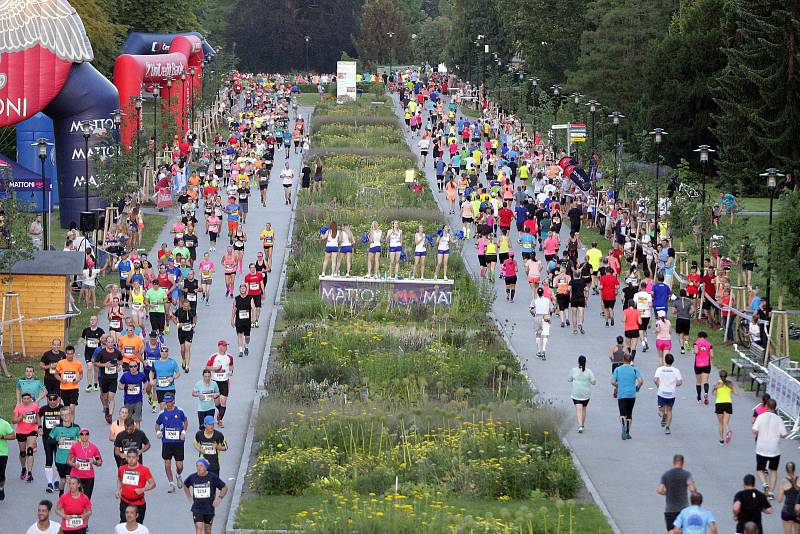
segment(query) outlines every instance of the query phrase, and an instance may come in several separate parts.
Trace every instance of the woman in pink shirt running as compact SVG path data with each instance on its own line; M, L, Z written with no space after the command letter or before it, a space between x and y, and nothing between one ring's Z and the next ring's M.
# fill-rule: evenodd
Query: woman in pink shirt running
M515 294L515 288L517 280L517 264L514 258L514 251L509 251L507 260L506 258L501 266L502 275L504 276L506 288L506 301L513 302Z

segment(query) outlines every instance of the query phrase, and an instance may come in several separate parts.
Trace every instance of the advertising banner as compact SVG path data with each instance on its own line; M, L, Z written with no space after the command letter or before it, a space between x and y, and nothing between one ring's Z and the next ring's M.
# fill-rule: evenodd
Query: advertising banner
M453 281L427 280L380 280L357 277L328 277L319 278L321 299L330 304L340 304L353 305L357 307L366 307L373 306L388 299L395 305L408 306L412 305L425 306L438 306L449 307L452 302Z
M357 82L356 78L357 62L353 61L337 61L337 103L341 103L349 99L355 101L357 94Z

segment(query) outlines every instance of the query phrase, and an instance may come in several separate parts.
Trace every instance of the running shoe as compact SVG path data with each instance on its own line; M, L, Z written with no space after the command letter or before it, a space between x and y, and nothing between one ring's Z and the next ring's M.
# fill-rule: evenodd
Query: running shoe
M176 479L177 487L178 489L182 489L183 486L183 482L181 476L179 475Z
M610 323L611 321L611 326L614 326L615 324L614 318L612 317L611 316Z
M578 429L578 433L583 433L584 429L583 425L582 427L581 425Z
M725 443L728 444L732 441L732 431L729 429L726 434L725 437Z
M708 396L707 392L705 395L704 393L703 403L706 405L710 404L709 403Z
M59 491L59 485L60 483L57 479L56 481L52 483L52 484L54 491Z
M53 487L52 483L48 483L46 489L46 493L52 494L53 492Z
M585 334L584 328L583 328L582 324L578 326L578 328L581 334Z
M681 345L680 354L685 354L685 348L682 346Z
M30 472L27 474L26 481L29 483L33 482L34 479L32 473Z
M668 426L666 426L665 429L665 433L666 435L670 435L671 433L670 427Z
M173 482L169 482L168 491L168 493L174 493L176 488L175 489L175 485Z
M27 469L25 468L23 468L21 469L20 480L25 481L26 479L27 473Z
M249 347L245 347L244 350L244 355L247 356L249 355Z
M242 351L240 351L238 355L239 358L242 358L243 356L244 355Z

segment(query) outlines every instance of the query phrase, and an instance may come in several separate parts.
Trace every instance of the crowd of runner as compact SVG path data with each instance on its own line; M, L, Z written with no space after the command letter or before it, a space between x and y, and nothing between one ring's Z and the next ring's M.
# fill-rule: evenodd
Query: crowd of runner
M257 235L248 236L245 227L252 191L259 190L257 200L265 207L275 154L283 151L286 161L279 173L286 205L290 205L296 177L288 162L289 154L304 154L309 150L304 118L299 114L289 85L281 77L232 75L226 89L227 135L217 134L211 146L191 148L193 134L177 141L172 163L159 168L157 188L181 186L176 200L181 214L171 227L172 243L162 243L154 258L137 248L144 223L139 209L127 207L100 249L71 229L64 248L85 254L84 275L76 281L88 306L97 307L93 299L97 274L113 270L119 282L107 288L102 320L94 315L74 345L55 338L50 349L26 368L16 387L17 402L10 422L0 418L0 500L5 499L9 442L17 441L21 483L41 483L46 497L38 506L38 520L27 532L83 534L89 530L95 477L115 476L120 523L114 532L142 534L159 531L145 526L146 495L159 491L165 478L167 492L183 491L190 502L195 532L211 533L215 509L229 490L220 476L220 458L229 446L223 431L228 397L234 392L235 360L249 356L252 329L259 328L264 293L271 271L276 235L268 221ZM214 299L231 298L229 321L238 351L231 351L224 335L210 357L205 346L198 366L192 345L199 315ZM79 423L87 410L103 410L106 428L90 428ZM189 388L197 404L189 411L176 405L177 388ZM144 466L144 456L152 447L161 453L164 475L157 474L154 463ZM244 247L258 240L257 261L244 265ZM217 268L224 272L225 289L212 285ZM200 233L206 233L211 246L198 252ZM304 182L311 177L308 164L303 168ZM184 461L188 459L191 473L184 472ZM217 240L225 240L218 257ZM179 354L171 353L169 345L179 347Z

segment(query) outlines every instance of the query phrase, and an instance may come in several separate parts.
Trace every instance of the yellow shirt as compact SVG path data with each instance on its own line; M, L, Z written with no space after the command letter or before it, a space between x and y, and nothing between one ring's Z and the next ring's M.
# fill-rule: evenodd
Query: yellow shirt
M592 266L593 271L597 271L599 270L602 257L602 253L599 249L595 248L590 248L586 253L586 259L588 263Z

